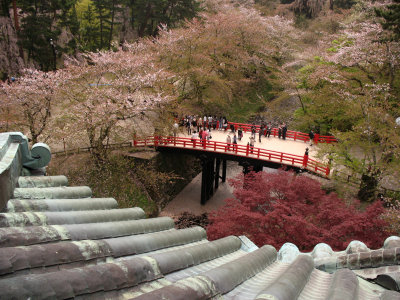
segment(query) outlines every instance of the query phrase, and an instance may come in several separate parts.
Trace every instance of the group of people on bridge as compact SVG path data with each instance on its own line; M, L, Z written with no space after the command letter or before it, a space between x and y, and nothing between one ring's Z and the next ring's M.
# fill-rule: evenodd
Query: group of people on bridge
M228 122L225 116L218 116L204 115L204 117L194 115L190 115L180 120L180 125L185 127L187 130L188 136L195 132L198 133L202 130L204 131L209 130L207 131L216 130L227 130L228 126Z
M185 128L188 135L190 135L193 141L199 138L201 140L210 140L212 137L211 130L228 131L229 128L231 132L227 134L226 141L228 145L228 149L235 149L239 141L241 141L245 132L249 130L247 126L244 130L242 126L238 126L233 123L229 123L225 116L220 116L204 115L204 117L196 115L187 115L174 123L174 135L175 137L180 126ZM248 144L250 147L252 153L256 139L257 131L258 133L258 139L261 144L262 135L269 138L273 130L272 123L261 122L261 123L258 127L254 122L250 129L251 135ZM286 140L287 126L285 122L279 124L277 130L277 135L279 139ZM233 136L230 136L232 132Z

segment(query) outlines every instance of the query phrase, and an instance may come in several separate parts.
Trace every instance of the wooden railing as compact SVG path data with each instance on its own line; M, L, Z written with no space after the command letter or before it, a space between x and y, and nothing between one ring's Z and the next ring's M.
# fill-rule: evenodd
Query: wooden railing
M64 150L60 150L51 152L52 155L61 156L63 155L76 154L87 152L89 152L95 147L80 147L72 149L66 149L64 145ZM104 148L107 149L118 149L123 148L132 147L132 143L130 142L123 142L121 143L114 143L106 145L104 145Z
M171 147L195 149L196 150L214 152L218 152L253 158L261 160L274 162L289 166L293 166L306 169L311 172L327 177L329 176L330 170L328 165L309 158L308 155L301 156L282 152L268 150L262 148L240 145L229 144L224 142L212 141L181 137L159 136L150 136L152 137L138 138L133 141L134 147L148 146L163 147Z
M294 141L298 140L306 142L310 140L309 135L310 134L295 131L291 131L289 129L286 133L286 138L289 139L293 139ZM260 130L260 125L253 125L249 124L241 123L228 122L228 126L227 130L229 130L231 125L233 125L236 132L240 127L245 132L251 132L252 125L253 126L255 126L257 134ZM333 136L325 136L317 134L314 134L314 138L313 140L316 144L319 143L332 143L337 142L336 138ZM271 135L275 137L278 136L278 128L272 128L271 131ZM266 128L263 129L266 130Z

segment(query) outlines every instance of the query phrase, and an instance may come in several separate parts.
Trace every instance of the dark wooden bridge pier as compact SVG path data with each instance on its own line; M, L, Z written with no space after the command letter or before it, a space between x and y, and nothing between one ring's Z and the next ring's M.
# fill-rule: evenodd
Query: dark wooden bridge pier
M201 194L201 204L203 205L213 196L214 192L219 188L219 182L220 178L224 183L226 180L226 168L227 166L226 159L222 159L222 176L220 176L221 162L221 158L210 155L203 154L200 158L201 159L202 169Z

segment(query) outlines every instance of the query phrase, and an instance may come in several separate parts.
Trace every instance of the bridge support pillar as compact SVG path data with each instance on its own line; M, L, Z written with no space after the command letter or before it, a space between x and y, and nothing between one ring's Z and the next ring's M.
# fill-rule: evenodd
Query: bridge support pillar
M214 190L214 164L215 158L212 158L207 156L203 156L202 158L201 156L202 170L201 192L201 204L204 205L210 198L213 194Z
M215 170L215 190L217 190L219 186L220 172L220 168L221 162L220 158L218 158L216 159Z
M226 159L223 159L222 162L222 182L226 182L226 175L227 163Z

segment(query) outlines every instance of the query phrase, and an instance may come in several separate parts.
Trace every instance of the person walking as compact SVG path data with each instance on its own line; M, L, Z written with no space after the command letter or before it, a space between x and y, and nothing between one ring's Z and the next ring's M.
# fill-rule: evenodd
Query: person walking
M208 139L209 133L208 134L209 130L205 129L204 131L203 129L202 136L203 141L206 141Z
M191 132L191 127L192 125L190 119L188 118L186 123L187 131L188 135L191 135L192 131Z
M197 131L200 131L201 127L202 129L203 123L203 119L200 117L199 116L197 123Z
M267 126L266 137L268 137L269 138L271 134L272 129L272 125L270 121Z
M236 132L233 137L233 151L237 151L237 139Z
M193 147L195 147L196 141L196 140L198 137L198 135L196 131L194 131L191 137L191 141L193 142Z
M313 146L313 141L315 134L314 136L314 131L311 129L309 133L310 142L310 146Z
M230 151L231 137L229 133L228 134L226 140L227 146L227 150Z
M255 140L256 132L256 126L253 124L251 127L251 136L254 137Z
M278 127L278 138L280 139L282 135L282 127L280 124Z
M261 125L259 131L259 141L261 144L261 138L263 134L264 127L265 126Z
M173 132L175 138L178 132L179 126L177 122L175 121L174 125L173 126Z
M243 132L242 127L239 127L238 132L238 139L240 142L243 136Z
M286 123L283 123L282 128L282 137L284 141L286 139L287 127Z
M250 153L254 153L253 152L255 141L255 137L251 136L250 139L249 146L250 144Z

